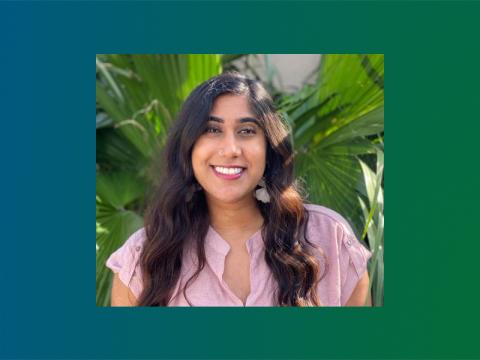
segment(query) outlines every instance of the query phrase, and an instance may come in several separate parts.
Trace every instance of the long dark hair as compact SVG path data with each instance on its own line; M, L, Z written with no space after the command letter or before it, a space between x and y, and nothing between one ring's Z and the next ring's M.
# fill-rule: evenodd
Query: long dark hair
M172 127L161 159L162 163L161 178L150 200L145 216L146 239L140 260L143 277L143 291L138 300L138 306L166 306L173 295L174 288L179 280L182 267L182 257L188 244L195 245L198 267L182 289L185 297L188 286L203 269L206 261L204 244L209 225L208 207L203 191L191 192L196 183L192 167L192 150L196 141L204 132L215 99L222 94L244 95L248 97L252 112L256 115L267 140L266 167L264 175L267 190L271 199L269 203L257 202L264 219L262 234L265 246L265 259L278 285L276 296L277 306L319 306L320 302L316 293L316 285L321 278L319 261L313 252L318 251L307 238L308 213L304 207L302 198L294 183L293 151L288 128L276 111L269 95L260 83L234 72L230 72L211 78L194 89L184 103L176 121Z

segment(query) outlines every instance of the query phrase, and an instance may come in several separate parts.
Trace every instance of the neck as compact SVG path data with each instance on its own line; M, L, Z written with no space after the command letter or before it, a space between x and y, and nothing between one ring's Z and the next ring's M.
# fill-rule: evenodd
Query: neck
M223 203L214 199L207 198L209 212L211 224L217 231L224 233L235 233L239 232L248 233L253 233L261 227L263 223L263 217L258 207L254 198L250 199L246 199L235 203Z

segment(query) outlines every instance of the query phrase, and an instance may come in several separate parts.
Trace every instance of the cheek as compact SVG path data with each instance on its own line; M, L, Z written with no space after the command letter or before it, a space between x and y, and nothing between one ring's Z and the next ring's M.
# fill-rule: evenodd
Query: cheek
M192 150L192 163L193 169L195 173L200 172L202 168L208 161L211 151L211 146L208 146L204 141L200 140L198 140L196 144L194 146Z
M249 155L250 161L254 166L255 170L258 171L262 176L266 165L266 146L265 142L260 142L257 144L254 145L256 146L251 146L249 150Z
M193 150L192 148L192 157L191 162L192 160L192 165L193 171L195 175L198 173L199 167L200 162L201 164L201 159L202 157L200 149L197 146L194 146Z

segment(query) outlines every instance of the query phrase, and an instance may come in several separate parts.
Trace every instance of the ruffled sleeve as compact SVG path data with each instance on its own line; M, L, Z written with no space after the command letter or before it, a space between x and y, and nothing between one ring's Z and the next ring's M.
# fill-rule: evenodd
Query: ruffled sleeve
M343 234L340 242L339 243L339 261L341 285L341 290L340 294L341 298L341 305L345 306L356 286L367 270L368 261L372 254L360 243L351 230L352 229L348 226L343 228Z
M318 257L320 263L326 263L324 274L324 278L318 283L318 294L323 306L345 306L359 281L367 270L367 266L368 262L371 257L371 252L360 243L356 237L354 232L348 221L341 215L335 211L323 206L312 204L306 204L305 207L309 211L308 232L308 239L321 250L322 254Z
M123 245L110 255L106 262L106 266L111 269L114 273L118 273L120 279L124 285L131 289L137 300L143 288L142 278L139 260L145 237L144 228L141 228L130 236Z

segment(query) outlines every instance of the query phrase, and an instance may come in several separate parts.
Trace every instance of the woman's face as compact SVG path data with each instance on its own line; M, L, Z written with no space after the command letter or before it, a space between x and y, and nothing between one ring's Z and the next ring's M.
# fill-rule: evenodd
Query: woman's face
M193 148L192 155L192 164L195 177L205 192L207 199L228 203L235 203L247 199L253 199L253 192L264 173L266 158L266 141L265 136L254 115L250 109L247 97L240 95L225 94L218 97L214 102L205 133L198 138Z

